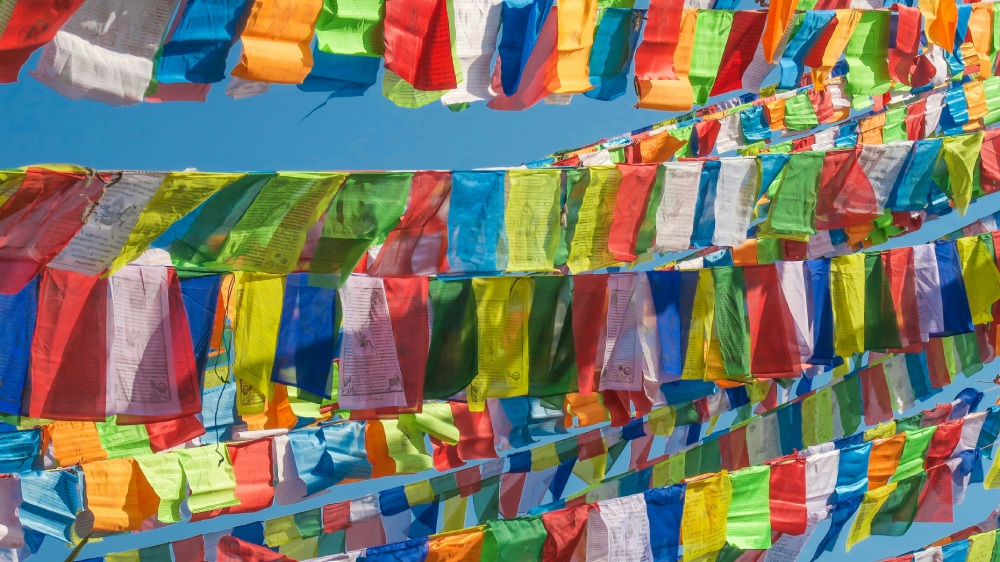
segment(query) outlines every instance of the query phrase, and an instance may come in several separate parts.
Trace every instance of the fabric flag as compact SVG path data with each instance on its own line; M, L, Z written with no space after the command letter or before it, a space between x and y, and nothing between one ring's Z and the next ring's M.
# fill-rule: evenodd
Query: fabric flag
M446 268L447 243L446 238L448 203L451 187L451 174L439 172L416 172L412 178L410 197L405 213L396 227L389 232L374 261L368 268L367 273L374 276L394 276L433 275Z
M237 25L244 17L252 2L248 0L232 0L220 3L203 0L186 0L180 19L167 42L163 45L157 65L156 80L162 83L215 83L224 80L227 54L235 42Z
M687 250L690 246L698 192L703 163L699 161L664 163L664 188L656 213L656 233L653 248L654 252L663 253L674 251Z
M381 57L384 49L384 27L383 22L385 11L384 0L324 0L316 24L315 34L318 46L323 52L346 55L358 55L372 57Z
M569 191L568 198L567 237L569 241L569 254L566 261L571 272L576 273L603 268L613 264L616 259L609 247L611 230L620 190L625 184L623 170L633 168L631 167L589 167L581 171L579 180L574 183ZM627 198L623 202L627 208L636 208L640 205ZM630 253L632 249L620 248Z
M779 46L787 29L791 24L795 10L798 4L798 0L783 0L768 6L767 19L762 37L762 41L764 57L767 63L774 63L776 57L780 57Z
M666 561L675 561L678 557L678 550L682 521L682 514L685 504L685 485L675 485L670 487L653 489L644 493L648 519L650 524L650 544L653 560L657 562Z
M694 38L694 50L692 54L690 73L690 79L693 90L695 104L702 105L706 103L713 88L727 45L727 41L734 19L734 12L723 10L705 10L698 14Z
M552 0L534 0L528 3L513 5L505 3L502 8L503 31L498 48L499 56L503 63L500 72L503 95L513 96L519 89L531 55L539 48L540 38L544 33L545 23L551 14Z
M21 548L24 544L25 536L18 517L22 500L20 478L16 473L0 477L0 498L2 498L5 509L0 512L0 548Z
M669 19L680 22L679 32L672 29L668 30L668 37L663 48L670 51L673 73L652 71L641 73L639 69L638 48L636 66L636 86L639 96L638 108L655 109L667 111L687 111L694 105L694 93L689 76L692 66L693 49L698 11L684 8L679 16L675 9L667 8L661 15L662 19ZM679 0L668 0L667 5L680 4ZM650 63L663 63L668 62L650 58ZM674 27L673 22L660 27ZM667 64L658 68L671 68ZM645 39L639 49L646 43Z
M20 523L26 528L68 542L72 540L72 529L78 512L81 508L78 496L79 475L74 470L53 470L47 471L31 472L20 474L22 502L19 514Z
M87 0L73 14L44 48L37 67L32 72L32 76L61 94L74 100L89 99L116 106L140 103L153 77L154 59L179 1L158 2L146 1L140 6L120 0Z
M329 92L329 98L340 97L360 97L372 86L376 83L378 72L381 67L381 59L374 57L335 54L326 52L314 47L313 52L313 65L303 82L297 85L298 89L307 92Z
M801 22L789 41L779 61L780 75L779 87L788 90L797 88L801 79L804 68L804 59L814 47L827 33L826 29L833 21L835 26L835 12L827 10L806 12Z
M296 387L326 398L331 396L331 375L337 338L336 313L336 294L334 290L307 286L307 273L290 274L286 279L284 299L282 306L274 367L271 374L271 381Z
M650 540L650 524L648 520L645 499L641 493L597 502L597 508L590 512L587 533L587 556L610 561L647 560L651 559Z
M760 175L756 160L752 158L730 158L722 161L719 171L714 212L716 225L712 240L713 245L735 247L742 245L745 240L757 194L759 189Z
M187 487L177 454L171 453L163 454L148 454L135 456L135 460L149 486L158 498L157 515L158 520L165 523L173 523L182 520L181 507L186 498Z
M548 535L543 546L543 560L557 562L570 562L582 539L587 538L588 515L596 506L585 503L580 505L543 513L541 518ZM586 546L586 541L582 544Z
M738 90L742 87L742 78L754 57L754 52L761 38L767 18L767 13L760 11L738 11L734 14L723 56L710 95L714 96Z
M501 171L476 171L472 172L456 172L452 173L451 204L448 210L448 255L449 272L493 272L501 269L498 260L498 248L504 235L503 228L505 219L504 184L505 173Z
M759 376L780 376L793 373L799 366L799 349L793 320L781 288L780 280L776 267L771 266L755 266L743 268L746 287L751 354L750 372Z
M631 9L607 7L603 10L590 54L589 66L589 81L594 88L583 93L586 97L606 101L614 100L624 95L628 86L628 71L638 44L642 15L637 11Z
M254 3L240 36L244 51L238 65L232 71L232 76L245 80L285 84L298 84L303 82L313 65L312 54L309 46L317 19L323 5L323 0L308 0L304 2L291 2L284 0L268 0Z
M385 53L385 67L419 90L430 91L453 89L457 86L448 21L448 8L445 0L412 0L408 3L402 2L387 3L384 21Z
M86 485L86 502L88 511L94 518L87 521L93 531L119 532L139 529L144 519L155 514L157 509L157 497L134 459L114 459L85 464L83 468Z
M816 206L816 229L830 230L866 224L878 217L878 202L874 190L859 161L863 148L854 150L830 151L825 153Z
M618 169L622 175L622 180L616 196L617 200L614 207L614 214L608 234L608 247L617 260L628 262L634 261L637 257L637 253L645 253L645 248L637 247L641 227L650 204L651 197L658 174L658 166L618 164Z
M732 498L726 524L726 542L741 550L766 549L771 547L771 525L769 515L769 490L770 468L766 465L746 468L729 474L732 490Z
M0 359L0 413L20 415L22 396L29 367L29 362L38 306L39 282L33 279L18 292L12 295L0 295L0 316L8 320L0 326L0 343L7 351Z
M456 29L454 50L459 64L462 79L456 88L441 96L442 103L448 105L472 102L492 98L493 94L489 91L491 73L490 66L492 56L496 49L502 8L502 3L498 0L479 0L472 2L456 2L451 8L454 12L453 22Z
M443 399L459 392L467 386L476 372L478 330L472 280L446 281L436 279L429 282L430 304L434 312L424 387L425 399Z
M214 448L208 446L176 451L191 491L187 501L190 512L196 513L234 506L240 504L234 493L237 486L232 465L226 453L221 456Z
M44 266L64 249L84 225L85 212L91 201L101 200L104 190L102 178L79 169L60 171L33 167L27 169L23 182L0 206L0 261L6 273L0 281L0 294L17 294ZM23 228L32 224L39 228Z
M801 457L780 459L770 464L769 485L770 524L772 531L795 535L799 535L805 532L808 520L806 468L808 459Z
M350 175L332 200L310 268L311 283L326 286L340 286L363 259L369 247L378 240L382 240L397 225L406 205L412 178L412 173L389 173L383 174L355 173ZM331 274L337 274L331 279L325 278Z
M31 354L31 393L28 406L28 414L33 417L73 420L104 420L106 415L105 399L108 375L109 343L106 327L109 293L108 278L88 277L73 272L48 269L43 275L39 291L39 308ZM94 399L86 401L77 400L81 393ZM77 391L69 394L56 389L73 388Z
M598 0L573 0L561 3L557 13L559 21L559 35L557 43L558 58L556 62L554 80L557 84L552 89L553 94L569 94L586 92L594 87L590 82L588 64L594 42Z
M846 83L845 92L851 95L879 95L887 92L890 84L890 78L888 66L888 46L890 13L886 11L866 11L861 14L859 22L846 46L845 56L851 68L851 79Z
M507 174L509 192L505 220L509 249L508 271L544 271L553 268L559 239L555 235L560 217L561 174L560 170L525 170L511 169Z
M958 252L967 296L974 324L984 324L993 321L991 310L993 303L1000 299L1000 274L997 270L996 263L981 237L963 238L956 241L956 248Z
M959 213L963 216L972 198L974 189L978 188L975 170L981 148L985 134L981 131L973 134L944 137L941 156L947 167L950 179L948 193Z
M16 82L21 68L35 50L50 42L63 25L85 1L77 0L56 4L44 1L18 1L8 14L0 36L0 82L7 83Z
M681 533L684 538L684 561L694 560L722 549L726 542L727 530L726 515L730 507L732 487L727 473L722 472L714 476L688 483L685 490L683 516L681 522Z
M238 221L231 228L213 264L216 268L275 273L289 273L295 269L307 237L307 233L316 223L338 189L344 182L346 174L331 174L289 173L283 172L272 176L256 196Z
M542 551L547 535L543 520L539 515L514 519L492 520L487 522L486 533L482 550L482 559L493 560L500 562L533 562L541 560Z
M342 346L341 370L339 379L338 400L341 407L366 409L407 406L404 384L388 302L386 288L382 279L357 276L350 276L342 293L344 312L344 326L345 340Z

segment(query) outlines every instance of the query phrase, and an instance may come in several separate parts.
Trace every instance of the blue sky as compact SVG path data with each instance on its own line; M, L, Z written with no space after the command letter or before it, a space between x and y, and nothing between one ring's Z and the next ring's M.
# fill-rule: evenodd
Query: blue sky
M217 85L206 103L147 104L118 109L87 101L74 102L61 97L23 74L23 84L0 86L0 107L4 107L0 138L0 167L13 167L41 163L73 163L102 169L202 170L206 171L412 169L463 169L493 166L512 166L544 156L556 150L576 146L631 130L673 116L669 114L634 109L632 93L613 102L597 102L577 95L569 107L541 106L519 113L494 112L480 105L456 114L437 104L416 110L398 108L379 94L377 85L362 99L336 99L304 121L303 117L324 100L323 94L305 94L293 87L279 85L260 97L235 101L223 95L224 85ZM273 517L355 497L410 481L411 477L394 478L335 487L328 495L291 507L275 508L256 514L229 517L193 525L181 524L139 535L114 538L86 547L82 559L112 551L156 544ZM971 486L966 502L956 510L955 524L915 524L906 536L898 538L875 537L858 545L850 554L864 560L900 553L983 519L1000 501L1000 493ZM922 243L980 216L1000 209L1000 199L974 203L966 220L953 215L893 243ZM972 381L991 379L1000 369L998 362L969 381L962 378L935 399L946 402L965 386L989 387ZM54 559L69 553L50 539L38 559ZM845 533L831 559L842 559ZM806 551L810 552L826 528L824 523Z

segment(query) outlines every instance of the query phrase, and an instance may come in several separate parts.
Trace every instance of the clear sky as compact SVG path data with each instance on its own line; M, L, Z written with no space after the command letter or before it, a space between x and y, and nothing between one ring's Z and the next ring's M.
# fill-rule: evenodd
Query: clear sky
M118 109L87 101L72 102L40 85L23 72L21 84L0 86L0 168L42 163L72 163L103 169L179 170L193 167L205 171L407 169L460 169L516 165L542 157L558 149L573 147L618 134L674 116L663 113L633 109L633 93L613 102L597 102L577 95L570 106L540 106L521 113L494 112L480 105L457 114L436 103L421 109L400 109L382 97L376 85L363 99L336 99L303 121L303 117L324 100L323 94L307 94L289 86L275 86L270 92L256 98L233 101L224 95L224 85L217 85L206 103L147 104ZM413 478L394 478L337 487L323 497L289 508L273 508L257 514L228 517L193 525L181 524L139 535L112 538L86 547L81 559L107 552L151 545L260 520L339 501L405 483ZM863 561L906 551L982 519L1000 502L1000 493L973 485L964 504L957 508L955 524L915 524L906 536L898 538L875 537L861 543L849 554ZM974 203L966 220L953 215L904 240L910 244L933 239L979 216L1000 209L1000 199ZM965 386L990 387L973 381L992 379L1000 367L994 364L969 381L961 379L932 401L948 401ZM69 553L49 538L38 559L56 559ZM809 554L827 526L824 522L806 550ZM845 531L832 559L843 559ZM983 406L998 397L992 393Z

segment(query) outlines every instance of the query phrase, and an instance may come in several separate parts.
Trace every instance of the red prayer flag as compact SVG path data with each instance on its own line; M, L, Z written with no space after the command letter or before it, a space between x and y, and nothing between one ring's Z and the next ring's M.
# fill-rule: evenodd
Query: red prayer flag
M772 531L796 535L804 534L807 528L806 487L805 474L806 458L779 459L770 465L770 518Z
M944 464L940 464L927 470L927 476L918 500L918 509L913 521L920 522L936 522L949 523L953 521L953 509L954 497L951 466Z
M951 415L953 407L951 403L937 404L933 409L921 411L921 428L944 425L948 421Z
M757 46L764 29L767 13L762 11L737 11L734 15L730 31L719 69L710 95L714 96L742 89L742 77L753 58Z
M925 354L927 362L929 377L932 388L943 388L951 383L951 376L948 370L944 354L943 342L941 338L931 338L924 346Z
M901 351L909 353L919 353L922 347L922 336L920 330L914 271L913 247L905 247L892 249L882 255L883 265L888 278L892 299L895 304L895 311L902 349Z
M235 494L240 503L239 505L191 515L191 521L198 521L216 517L220 515L256 512L271 506L274 496L274 484L275 476L273 468L274 464L271 439L261 439L261 440L228 444L227 447L236 480Z
M608 275L604 274L573 276L572 320L573 334L578 372L579 393L585 396L590 394L596 387L594 383L599 374L600 365L595 365L601 332L605 323Z
M636 48L634 57L635 61L634 76L636 80L678 79L673 64L673 57L679 40L681 19L684 6L683 0L651 0L646 15L646 23L641 43Z
M456 89L457 83L452 55L448 10L446 0L394 0L385 4L384 32L385 54L385 68L395 73L418 90L429 91Z
M721 129L721 121L717 119L699 121L694 127L694 132L697 138L697 152L696 156L703 157L708 156L714 150L718 135Z
M596 509L596 505L586 503L572 507L543 513L541 518L548 535L543 546L542 559L548 562L570 562L577 547L584 535L591 509Z
M36 327L31 349L31 382L28 415L32 417L65 420L102 421L106 420L106 397L109 351L107 311L109 304L108 278L92 277L69 271L46 269L43 273L40 285Z
M499 510L504 519L510 519L516 517L524 487L527 473L523 472L506 472L501 475Z
M658 164L618 164L618 169L623 174L617 194L608 240L608 247L615 259L625 262L631 262L637 260L636 245L640 229L644 220L651 192L656 180Z
M792 317L782 292L775 265L744 266L744 275L746 284L751 347L751 372L758 377L772 377L793 376L799 367L799 352Z
M864 369L859 374L859 378L862 384L862 389L864 416L865 424L872 425L887 422L893 419L890 393L882 365L877 365Z
M188 560L195 561L205 560L205 547L203 535L197 535L189 538L172 542L171 547L173 554L173 559L179 561L184 561Z
M52 0L18 0L14 5L9 19L0 35L0 83L16 82L20 70L34 51L51 41L62 26L83 3L83 0L65 0L53 2Z
M399 223L387 236L374 262L368 269L368 274L381 277L395 276L432 275L447 269L447 215L451 186L451 172L424 171L415 173L412 178L408 203Z
M349 500L333 504L325 505L322 508L323 528L325 533L331 533L346 529L351 526L350 511L351 503Z
M910 72L920 48L921 24L921 13L917 7L908 7L897 3L891 6L891 10L895 11L899 14L895 22L895 30L893 46L889 51L888 59L890 76L897 82L904 85L910 85Z
M960 440L965 418L959 418L959 419L939 425L937 427L928 448L925 463L925 469L929 470L934 467L944 464L952 455Z
M821 90L811 89L807 94L817 116L819 123L829 123L834 120L835 112L832 100L832 95L828 89ZM814 138L816 135L810 135Z
M1000 130L989 130L985 132L980 154L981 158L980 162L982 179L981 186L984 192L989 193L1000 191Z
M820 183L817 193L816 214L816 228L824 230L842 229L867 223L879 216L874 190L861 167L856 161L861 149L828 151L824 157Z
M149 423L145 424L151 447L154 452L164 451L180 445L206 433L205 427L196 415L189 415L178 419Z
M16 294L54 258L82 228L90 207L101 199L105 184L99 176L82 173L59 172L41 168L29 168L21 185L0 207L0 272L0 294Z
M914 141L923 139L925 135L925 122L926 100L922 99L907 106L907 114L904 122L908 140Z
M231 536L224 536L218 541L217 552L217 562L294 562L292 559L271 550L266 547L248 543Z
M746 441L746 427L744 426L723 434L719 438L719 447L722 460L722 468L730 472L746 468L750 466L749 454Z

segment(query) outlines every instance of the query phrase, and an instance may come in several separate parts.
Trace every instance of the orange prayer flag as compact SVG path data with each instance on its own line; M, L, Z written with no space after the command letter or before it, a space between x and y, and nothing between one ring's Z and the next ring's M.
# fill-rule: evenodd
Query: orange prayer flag
M732 249L732 257L735 265L738 266L757 265L757 239L748 239L740 246Z
M396 462L391 456L388 449L384 427L380 421L376 420L370 420L365 425L365 447L369 462L372 466L372 479L387 476L391 476L396 474L397 467Z
M768 63L774 63L774 55L786 29L793 19L798 0L771 0L768 9L768 13L762 38L762 42L765 59Z
M860 20L863 10L836 10L837 22L829 39L825 44L818 44L804 59L805 65L810 66L814 84L818 89L822 89L832 69L843 53Z
M765 103L765 109L769 124L770 129L774 131L783 130L787 128L785 125L785 112L786 98L778 98Z
M982 81L974 80L963 85L965 93L967 105L968 115L970 122L974 122L986 116L989 112L987 107L985 91Z
M570 393L566 395L567 408L568 415L577 417L579 427L586 427L602 423L608 419L608 413L601 402L599 393L593 393L586 395L578 393Z
M670 160L687 142L672 135L665 131L645 138L637 142L643 163L661 163Z
M990 58L991 44L993 34L994 14L995 6L991 3L978 3L972 5L972 12L969 23L969 32L979 68L979 77L984 79L992 76L992 63Z
M43 434L46 441L52 445L52 452L59 466L69 466L103 460L107 459L107 453L103 448L94 422L82 422L62 421L43 426Z
M950 53L954 48L954 43L958 18L958 10L955 0L919 0L918 7L924 18L924 30L928 41L941 47Z
M314 65L310 45L319 13L324 0L255 0L241 36L243 51L239 64L232 71L232 76L248 80L286 84L301 84Z
M121 532L141 529L142 521L157 514L159 500L133 458L121 458L83 464L86 485L87 513L93 518L78 518L78 525L89 526L95 531ZM81 535L86 534L83 529L78 529Z
M424 562L457 562L471 560L480 560L485 534L483 530L472 530L474 531L438 536L429 540L427 557Z
M870 455L868 473L869 482L868 490L874 490L887 484L891 476L895 473L906 439L906 433L901 433L891 438L873 441Z

